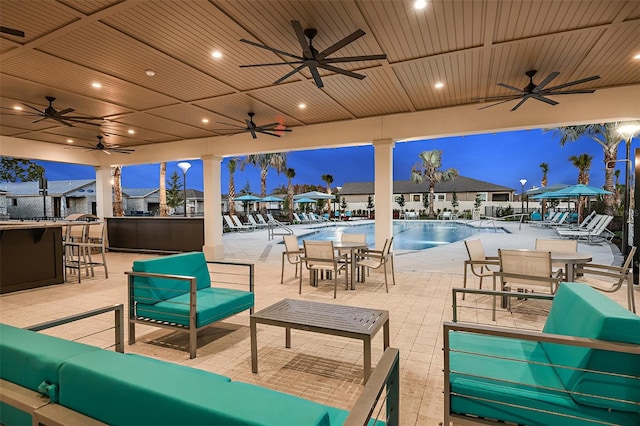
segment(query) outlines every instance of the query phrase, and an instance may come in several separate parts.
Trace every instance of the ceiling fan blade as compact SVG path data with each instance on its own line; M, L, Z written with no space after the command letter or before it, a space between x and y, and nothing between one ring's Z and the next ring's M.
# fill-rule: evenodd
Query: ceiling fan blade
M550 74L539 84L533 89L533 93L538 93L547 85L561 73L555 71Z
M61 111L58 111L57 114L59 116L69 113L73 112L76 110L72 108L68 108Z
M519 93L526 93L521 89L517 88L513 86L508 85L503 83L497 83L497 85L511 90L515 91Z
M235 127L242 129L246 128L245 127L234 124L222 122L216 122L219 124ZM233 129L229 129L227 130L231 130ZM223 129L226 130L228 129Z
M105 148L108 150L119 153L125 154L129 154L136 151L134 149L118 148L113 147L111 148Z
M299 60L303 60L305 59L301 57L278 49L272 48L268 46L253 42L245 39L241 39L240 41L247 44L277 53L283 55L291 57Z
M278 134L267 131L256 129L259 132L263 134L270 135L270 136L281 137Z
M279 125L282 123L276 122L272 123L271 123L263 125L257 126L257 128L265 129L270 127L274 127Z
M529 97L529 95L525 96L524 96L522 100L511 109L511 111L514 111L518 109Z
M0 26L0 32L3 33L19 37L25 37L25 33L22 31L6 27L2 26Z
M512 100L520 98L523 95L502 95L500 96L495 96L480 98L472 98L471 101L478 102L487 102L503 100Z
M359 29L351 34L339 41L335 43L326 49L319 53L316 57L317 60L321 60L356 40L366 34L363 30Z
M105 149L101 149L100 151L108 155L111 155L111 153Z
M285 65L301 64L303 62L301 61L290 61L288 62L269 63L265 64L256 64L242 65L238 66L241 68L260 67L270 66Z
M309 69L312 75L316 85L319 88L323 88L323 83L321 79L316 65L311 64L310 66L309 64Z
M484 106L480 108L477 109L480 110L488 108L502 104L519 98L519 96L513 96L508 99L503 100L499 102L491 104L491 105Z
M548 88L545 90L546 92L553 91L574 85L575 85L595 80L600 78L600 75L595 75L597 76L593 76L571 82L566 83L556 86Z
M305 67L304 63L303 65L301 65L295 69L286 74L282 77L274 82L274 84L278 84L287 79L293 75L297 73Z
M367 76L364 75L349 71L336 67L329 65L320 64L319 67L327 70L331 71L351 77L359 79L363 79Z
M387 54L379 54L377 55L371 55L353 56L349 57L331 58L322 59L320 62L324 64L331 63L351 62L360 61L379 60L383 60L387 58Z
M552 95L573 94L587 94L594 93L596 89L584 89L580 90L575 90L559 91L547 92L549 91L544 91L543 95Z
M65 117L60 117L66 120L72 120L70 119L77 120L104 120L104 118L102 117L81 116L80 116L63 116Z
M257 139L257 135L255 129L253 128L248 128L249 133L250 132L253 139Z
M40 118L33 121L32 120L32 124L40 122L48 118L46 117L42 117Z
M94 123L81 120L73 119L68 119L65 117L64 116L64 120L69 121L73 123L82 124L101 127L101 124L99 123Z
M543 95L537 94L538 95L533 95L532 98L546 103L554 106L558 104L558 102L548 98L544 97Z
M30 105L23 103L21 104L23 105L35 111L36 111L41 114L44 114L44 112Z
M314 58L310 48L300 22L292 19L291 23L294 29L295 34L302 49L304 57L309 59Z

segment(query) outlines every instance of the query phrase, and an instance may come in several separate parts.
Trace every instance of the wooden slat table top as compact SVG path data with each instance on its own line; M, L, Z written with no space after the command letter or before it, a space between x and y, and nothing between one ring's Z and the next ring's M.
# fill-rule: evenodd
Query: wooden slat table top
M365 335L374 335L388 319L389 315L388 311L358 307L290 299L285 299L252 315L259 322L276 322L282 324L289 324L293 326L305 326Z

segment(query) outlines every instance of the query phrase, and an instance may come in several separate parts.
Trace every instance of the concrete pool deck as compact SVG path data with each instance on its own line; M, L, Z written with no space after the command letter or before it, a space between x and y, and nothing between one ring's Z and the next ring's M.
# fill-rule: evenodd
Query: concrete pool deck
M451 287L462 287L463 262L467 257L463 241L420 251L395 251L396 283L385 292L383 274L374 272L354 292L339 285L337 299L333 299L333 285L324 281L316 288L308 286L308 275L304 274L303 294L298 295L298 279L294 277L294 265L286 265L284 285L280 283L282 236L269 242L266 231L224 234L225 259L255 263L256 311L287 298L388 310L390 317L390 345L400 349L401 399L400 424L410 426L439 425L443 417L443 383L442 322L452 320ZM259 374L252 374L249 323L249 315L245 312L208 327L199 334L197 359L189 359L187 334L150 327L137 328L138 342L133 345L125 344L125 352L144 355L229 376L234 380L252 383L348 410L363 389L363 353L361 343L355 340L293 330L291 349L284 348L284 332L280 328L258 325ZM98 268L95 277L83 278L81 285L71 279L69 283L0 295L0 319L3 323L23 327L111 304L126 303L126 280L124 272L130 270L133 261L155 255L111 252L107 254L109 279ZM495 255L498 248L534 248L535 238L554 238L554 231L516 223L498 222L512 233L506 234L481 233L474 237L482 240L488 255ZM47 330L48 334L105 347L113 343L112 330L100 331L112 325L112 315ZM496 325L538 329L547 313L517 312L499 310ZM594 262L610 264L619 258L618 250L611 244L591 245L580 243L578 250L592 254ZM381 335L375 337L372 347L373 366L382 354ZM466 300L471 307L480 309L489 305L489 301L469 296ZM606 295L626 307L625 291ZM309 226L293 224L292 228L298 236L308 231ZM477 289L478 279L472 276L468 286ZM635 286L636 295L640 294L639 286Z

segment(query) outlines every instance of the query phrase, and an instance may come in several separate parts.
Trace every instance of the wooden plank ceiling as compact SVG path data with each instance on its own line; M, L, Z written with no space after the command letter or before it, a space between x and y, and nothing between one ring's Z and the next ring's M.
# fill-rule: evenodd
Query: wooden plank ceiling
M293 128L318 123L427 110L480 102L486 97L514 94L496 83L523 88L528 82L525 71L537 68L536 83L554 71L560 72L552 86L598 74L602 78L575 87L599 89L640 83L640 31L640 4L637 0L589 1L585 0L511 1L479 0L428 0L426 9L414 10L412 0L288 1L256 1L36 0L1 0L0 25L24 31L25 38L0 34L0 134L62 144L71 139L78 144L95 143L95 135L105 133L108 145L133 146L234 133L226 129L244 125L248 112L255 112L256 124L278 122ZM243 68L239 65L291 61L290 57L239 42L243 38L300 56L302 51L291 25L292 19L318 30L313 45L320 51L360 28L367 34L332 55L338 57L386 53L387 60L341 63L335 65L367 76L363 81L320 69L324 88L317 88L307 68L278 84L273 84L297 65ZM75 109L70 115L104 117L94 125L78 124L72 128L50 119L38 121L26 113L49 106L45 96L54 96L56 110ZM496 113L527 114L526 106L509 113L515 101L494 107ZM222 58L212 58L213 50L222 53Z

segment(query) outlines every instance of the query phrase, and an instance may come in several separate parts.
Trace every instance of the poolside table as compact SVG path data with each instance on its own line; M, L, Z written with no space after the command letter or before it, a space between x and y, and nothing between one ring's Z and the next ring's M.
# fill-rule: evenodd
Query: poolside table
M579 253L557 252L551 252L551 258L552 262L559 263L564 263L566 268L565 270L566 274L566 281L571 282L575 281L575 276L574 269L575 265L581 263L587 263L592 261L592 255L585 253Z
M251 352L252 373L258 373L257 338L257 323L285 327L285 348L291 348L291 328L296 329L337 336L359 339L363 341L364 357L364 382L366 383L371 373L371 342L376 333L383 327L383 349L389 348L389 314L388 310L382 310L289 299L285 299L250 316Z

